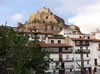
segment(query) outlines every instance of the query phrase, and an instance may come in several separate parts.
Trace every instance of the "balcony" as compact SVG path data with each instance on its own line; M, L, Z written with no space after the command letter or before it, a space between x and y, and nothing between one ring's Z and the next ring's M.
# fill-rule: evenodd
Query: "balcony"
M90 57L83 57L83 61L90 61ZM74 59L77 61L81 61L81 58L77 57Z
M72 62L74 60L71 58L63 58L63 61L66 62Z
M64 68L61 67L61 65L57 65L56 67L55 65L56 69L61 69L59 70L64 69L72 69L73 67L73 65L64 65Z
M75 43L75 46L89 46L89 43Z
M85 62L86 61L91 60L90 57L84 57Z
M90 53L90 49L86 49L80 50L82 49L79 49L75 50L75 53Z
M86 68L91 67L91 65L89 64L84 64L85 69Z
M50 49L50 52L53 53L72 53L74 51L71 49L66 49L68 50L62 49L60 52L59 49Z
M73 67L73 65L65 65L65 69L72 69Z
M52 53L59 53L59 49L53 48L48 50Z
M54 62L58 62L59 60L59 58L53 58L52 61Z
M71 58L67 58L69 59L63 58L61 60L58 58L53 58L52 61L55 62L63 61L64 62L72 62L74 60Z
M63 48L62 53L72 53L74 51L71 49L66 49L68 50L64 49Z
M88 68L92 66L89 64L84 64L84 68ZM76 65L77 69L81 69L80 68L77 64L77 67ZM80 65L81 67L81 64Z

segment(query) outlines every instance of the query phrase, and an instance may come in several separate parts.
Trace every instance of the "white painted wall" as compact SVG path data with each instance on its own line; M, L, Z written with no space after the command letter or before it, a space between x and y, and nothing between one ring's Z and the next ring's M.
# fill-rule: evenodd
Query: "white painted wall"
M65 43L65 39L52 39L48 39L48 43L51 43L51 40L54 40L54 43L57 44L58 42L58 40L61 40L61 43Z
M95 39L100 39L100 33L96 32L98 33L95 33Z

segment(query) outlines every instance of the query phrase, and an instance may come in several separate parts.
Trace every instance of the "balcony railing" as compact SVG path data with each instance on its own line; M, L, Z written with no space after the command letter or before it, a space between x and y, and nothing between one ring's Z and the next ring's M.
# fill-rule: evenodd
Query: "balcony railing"
M75 43L75 46L89 46L89 43Z
M85 49L81 50L82 49L78 49L74 51L76 52L74 53L90 53L90 50L89 49Z
M48 50L52 53L59 53L59 50Z
M83 61L89 61L90 59L90 57L83 57ZM74 59L77 61L81 61L81 58L77 57Z
M84 68L88 68L92 66L89 64L84 64ZM77 69L81 69L80 68L77 64L76 67ZM81 67L81 64L80 65Z
M61 58L63 59L61 60L58 58L53 58L52 61L55 62L63 61L64 62L72 62L74 60L71 58L67 58L69 59L65 58Z
M54 62L59 61L59 58L53 58L52 61Z
M74 51L71 49L66 49L68 50L63 49L62 52L63 53L72 53Z
M73 67L73 65L65 65L65 69L72 69Z
M70 62L74 60L71 58L63 58L63 61L68 62Z
M89 64L84 64L84 66L85 68L90 67L92 66Z
M72 53L74 51L71 49L66 49L68 50L62 49L63 50L59 52L59 48L58 50L50 50L51 53Z
M64 67L62 68L61 65L54 65L56 66L52 66L49 68L54 69L60 70L63 69L72 69L73 67L73 65L64 65Z

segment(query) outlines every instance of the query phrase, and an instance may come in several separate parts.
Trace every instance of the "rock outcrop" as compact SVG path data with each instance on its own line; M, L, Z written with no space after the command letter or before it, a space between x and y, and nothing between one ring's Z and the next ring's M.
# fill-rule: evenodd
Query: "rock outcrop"
M29 18L25 23L25 24L18 23L17 27L22 28L29 29L33 29L33 31L35 27L38 31L42 32L46 32L58 34L63 28L74 29L79 30L79 28L78 27L73 25L73 26L66 25L63 19L53 14L49 9L50 8L41 8L41 9L37 11L30 14L29 13Z

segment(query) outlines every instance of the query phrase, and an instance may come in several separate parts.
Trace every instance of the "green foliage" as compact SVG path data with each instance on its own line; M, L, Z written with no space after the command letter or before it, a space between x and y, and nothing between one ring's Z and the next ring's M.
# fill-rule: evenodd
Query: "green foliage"
M15 32L12 28L1 26L0 29L0 74L32 74L30 73L35 72L37 74L42 74L43 71L48 69L49 64L50 60L49 57L49 53L45 51L41 50L39 43L37 40L32 42L29 42L28 40L28 36L27 34L23 34L18 32Z

